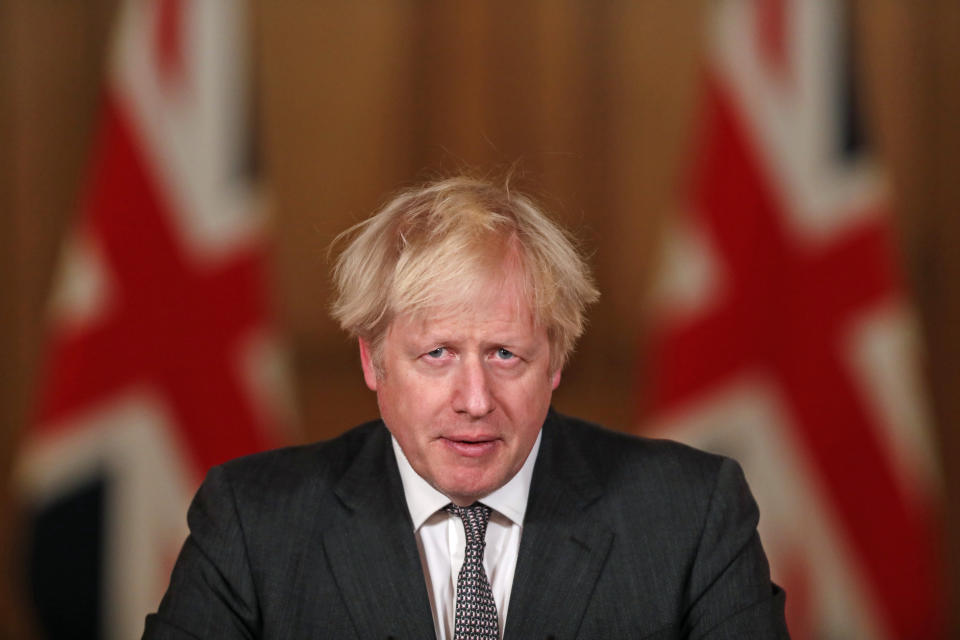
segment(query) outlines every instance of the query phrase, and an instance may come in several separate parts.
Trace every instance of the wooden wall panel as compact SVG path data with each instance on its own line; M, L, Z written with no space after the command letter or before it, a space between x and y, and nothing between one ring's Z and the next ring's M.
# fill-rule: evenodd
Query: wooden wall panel
M648 310L645 305L659 255L658 248L663 223L677 209L678 184L686 168L691 126L695 122L701 66L704 2L644 3L616 2L612 6L605 35L607 64L605 92L610 96L600 117L607 125L602 148L606 150L603 168L606 215L596 219L598 237L601 242L597 268L607 302L600 310L601 330L589 336L583 347L599 356L590 363L592 390L583 397L602 398L605 405L588 408L611 425L631 428L641 411L638 393L643 371L641 334ZM625 381L604 394L603 387L609 385L603 371L616 371Z
M960 51L957 46L960 35L960 5L950 0L936 0L925 7L923 27L918 34L924 44L924 68L930 72L919 95L922 102L921 115L925 124L923 160L917 170L930 178L925 183L929 206L918 212L917 224L921 229L913 258L927 348L929 378L934 402L934 413L939 429L946 498L945 539L952 579L953 629L955 636L960 636L960 468L960 298L960 162Z
M264 162L271 206L275 215L276 267L281 319L290 337L299 403L303 417L303 438L316 439L337 434L347 425L376 414L375 400L362 384L356 350L328 317L329 267L325 252L337 233L365 217L380 201L385 193L407 180L412 102L408 94L414 29L408 7L402 3L282 3L256 2L262 110L264 118Z
M14 69L12 64L14 49L14 12L9 3L0 2L0 364L0 424L9 426L0 430L0 478L7 479L12 459L16 431L10 426L22 423L19 398L24 392L26 384L16 365L25 361L20 344L24 327L21 311L24 292L17 274L17 218L14 214L15 193L14 122ZM21 615L20 595L15 586L15 577L19 575L16 556L8 551L0 552L0 637L14 637L28 633L25 617ZM17 520L9 485L0 480L0 512L8 526L0 528L0 549L10 550L15 540Z
M491 84L495 79L489 64L494 14L489 3L438 2L419 5L413 12L412 18L419 27L411 48L415 56L413 63L416 82L409 87L414 108L411 116L419 138L411 141L412 173L445 167L450 170L487 161L495 154L495 145L488 136Z

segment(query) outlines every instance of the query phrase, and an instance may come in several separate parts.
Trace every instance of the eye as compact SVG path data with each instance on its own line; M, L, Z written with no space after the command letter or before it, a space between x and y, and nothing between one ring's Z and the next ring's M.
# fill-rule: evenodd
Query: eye
M429 358L434 358L434 359L442 357L446 351L445 347L438 347L426 353Z
M499 359L504 360L509 360L514 358L515 354L510 351L502 347L497 350L496 354Z

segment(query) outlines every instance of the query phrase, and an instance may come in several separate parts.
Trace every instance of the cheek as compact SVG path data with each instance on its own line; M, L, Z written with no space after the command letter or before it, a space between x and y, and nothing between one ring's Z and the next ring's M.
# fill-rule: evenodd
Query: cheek
M544 414L549 405L552 393L551 381L545 377L539 377L529 380L522 384L512 381L499 386L498 396L500 400L499 404L510 412L516 420L526 421L531 420L535 422L540 414Z
M381 381L377 396L381 414L385 421L392 422L396 428L411 430L424 423L424 417L434 413L443 406L444 386L440 381L424 381L416 377L399 374Z

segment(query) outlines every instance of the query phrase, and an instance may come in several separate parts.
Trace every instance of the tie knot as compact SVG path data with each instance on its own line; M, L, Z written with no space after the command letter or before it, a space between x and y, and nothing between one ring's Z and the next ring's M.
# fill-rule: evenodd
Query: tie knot
M489 507L479 502L476 502L468 506L462 507L452 504L448 504L445 508L446 511L457 516L462 520L468 544L484 541L487 526L491 512Z

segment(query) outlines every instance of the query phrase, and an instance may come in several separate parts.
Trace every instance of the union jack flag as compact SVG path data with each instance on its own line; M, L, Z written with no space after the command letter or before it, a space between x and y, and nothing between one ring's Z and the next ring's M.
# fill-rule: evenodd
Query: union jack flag
M40 386L35 420L25 435L17 474L31 514L29 573L39 626L47 638L134 638L142 633L145 614L156 608L186 531L185 513L193 492L211 464L282 443L285 408L282 359L271 328L262 230L263 214L254 174L246 109L244 4L230 1L127 0L120 5L96 139L74 227L63 251L61 272L53 299L48 356Z
M944 635L944 607L937 521L939 478L917 361L916 327L905 292L884 182L860 126L852 74L850 17L845 3L823 0L719 0L710 4L709 41L698 142L684 191L685 212L671 223L658 295L658 319L651 350L652 414L647 430L735 456L742 463L761 509L760 533L772 564L773 579L787 588L787 617L793 638L938 638Z

